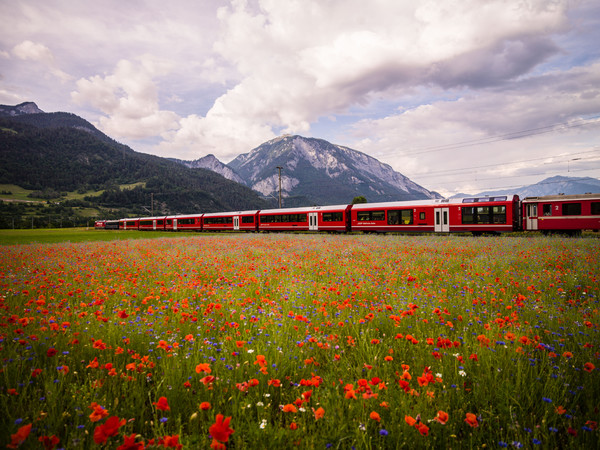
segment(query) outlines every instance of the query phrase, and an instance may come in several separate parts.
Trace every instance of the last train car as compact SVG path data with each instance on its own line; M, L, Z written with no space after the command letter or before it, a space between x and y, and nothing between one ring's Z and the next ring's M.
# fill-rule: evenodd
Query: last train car
M558 195L534 197L527 197L522 201L523 229L527 231L539 231L546 233L580 234L582 230L600 230L600 194L582 194L580 195Z

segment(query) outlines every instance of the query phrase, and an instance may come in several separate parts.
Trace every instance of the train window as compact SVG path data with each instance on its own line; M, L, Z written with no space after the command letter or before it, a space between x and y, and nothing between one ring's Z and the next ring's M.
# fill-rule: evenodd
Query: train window
M136 226L135 221L127 221L126 224L127 227L134 227Z
M600 215L600 202L591 202L591 214L594 215Z
M370 212L368 211L358 211L357 214L357 220L360 221L366 221L370 220Z
M371 219L374 220L379 220L377 221L385 220L385 211L372 211L371 214Z
M158 220L157 223L157 225L163 225L164 223L164 221L162 220Z
M412 209L408 209L404 210L396 210L388 211L388 225L395 225L399 224L404 225L409 225L413 224L413 216Z
M505 224L506 222L506 206L504 205L500 205L498 206L493 206L492 211L492 220L494 224Z
M141 226L150 226L152 225L152 221L148 220L142 220L144 221L140 221L139 224Z
M544 216L551 216L552 206L551 204L543 204L543 209L542 211Z
M462 223L465 224L473 224L475 219L475 208L473 207L462 207Z
M231 224L233 221L232 217L228 216L230 217L224 216L226 217L205 217L204 219L204 223L207 224Z
M506 201L507 199L507 197L506 196L502 196L500 197L493 197L492 201Z
M331 212L327 213L322 213L322 218L323 222L331 222L338 221L336 222L343 221L343 213L341 212Z
M420 221L421 220L425 220L426 217L425 212L421 212L419 216Z
M565 215L581 215L581 203L564 203L562 206L562 214Z
M490 207L485 206L487 207L477 207L476 215L477 223L485 224L490 223Z
M462 203L472 203L476 201L474 198L464 198L462 201Z
M242 216L242 223L249 224L253 224L254 222L254 216Z
M181 218L183 219L178 219L178 224L181 225L191 225L195 224L195 219L193 218Z

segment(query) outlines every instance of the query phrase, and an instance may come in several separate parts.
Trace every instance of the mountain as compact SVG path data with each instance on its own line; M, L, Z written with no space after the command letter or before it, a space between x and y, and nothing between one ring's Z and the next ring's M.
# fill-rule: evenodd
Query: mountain
M231 168L217 159L214 155L210 154L197 160L188 161L171 158L170 159L192 169L203 168L215 172L232 181L245 185L245 181Z
M240 155L228 164L250 187L266 196L277 197L279 190L279 167L281 167L281 188L285 206L303 206L317 204L339 204L350 203L355 196L364 196L370 202L409 200L441 198L439 194L429 191L413 182L387 165L365 154L349 148L333 144L321 139L285 135L262 144L248 153Z
M267 208L272 204L265 201L249 188L226 179L214 172L204 169L190 169L167 159L136 152L104 135L91 124L78 116L67 113L43 113L33 102L12 107L0 104L0 184L15 185L25 189L36 191L34 197L94 209L93 215L107 214L148 215L147 208L154 199L154 213L169 214ZM78 192L80 198L88 194L83 200L69 200L68 192Z
M589 177L576 177L554 176L543 180L537 183L519 188L491 191L487 191L476 194L473 196L492 196L513 194L517 194L521 198L537 196L556 195L560 194L571 195L589 193L600 193L600 180ZM461 194L455 197L465 196Z

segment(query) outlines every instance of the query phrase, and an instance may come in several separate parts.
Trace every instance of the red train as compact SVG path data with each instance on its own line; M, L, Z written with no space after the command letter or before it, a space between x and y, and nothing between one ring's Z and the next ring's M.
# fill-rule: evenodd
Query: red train
M96 228L129 230L166 231L232 231L273 232L306 231L348 232L356 231L378 233L395 232L440 233L469 232L475 235L522 231L536 231L572 234L579 233L583 230L600 230L600 194L529 197L521 201L517 195L447 199L323 206L262 210L134 218L96 222Z

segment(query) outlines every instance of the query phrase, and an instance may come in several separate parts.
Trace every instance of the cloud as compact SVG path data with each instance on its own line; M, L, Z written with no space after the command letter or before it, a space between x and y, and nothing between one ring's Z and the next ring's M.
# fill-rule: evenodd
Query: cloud
M22 60L30 60L41 63L48 67L48 68L52 74L63 81L68 81L72 79L70 75L64 72L57 67L54 56L49 48L42 44L33 42L29 40L26 40L14 46L12 50L13 54L18 58Z
M551 34L564 30L567 24L566 2L532 1L520 4L508 4L504 1L424 2L404 2L380 0L374 3L355 0L343 2L262 0L256 4L240 0L218 10L222 31L214 45L215 57L235 68L239 76L236 85L220 96L204 118L195 117L181 123L181 128L163 148L182 148L196 142L196 148L208 148L219 157L225 157L246 144L246 151L268 135L280 132L309 134L311 127L319 118L369 106L381 96L398 100L419 88L436 86L440 89L478 89L503 85L524 75L557 53L558 49L551 39ZM236 129L225 149L220 137L234 125ZM235 146L233 136L242 136L244 141ZM207 130L209 124L218 131Z
M112 74L102 77L98 75L78 80L76 84L77 90L71 93L73 101L81 105L88 104L101 110L105 115L99 118L99 127L108 134L114 137L121 137L133 139L141 139L160 135L178 127L178 115L171 111L160 110L158 102L158 91L152 75L157 76L168 72L169 64L147 57L143 57L135 63L124 59L118 62Z

